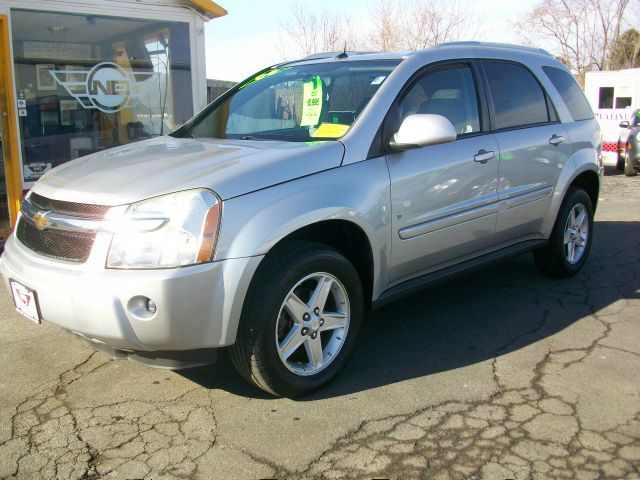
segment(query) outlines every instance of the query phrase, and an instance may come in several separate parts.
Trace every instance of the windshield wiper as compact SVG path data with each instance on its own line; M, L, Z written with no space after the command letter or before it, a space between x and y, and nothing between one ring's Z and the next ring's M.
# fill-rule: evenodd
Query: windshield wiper
M244 135L239 137L239 140L250 140L263 141L268 140L268 139L256 137L251 135Z

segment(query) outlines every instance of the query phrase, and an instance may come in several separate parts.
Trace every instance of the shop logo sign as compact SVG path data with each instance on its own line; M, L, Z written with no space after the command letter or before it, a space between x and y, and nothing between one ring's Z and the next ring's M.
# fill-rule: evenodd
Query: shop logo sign
M140 86L135 79L136 72L126 70L119 65L111 62L103 62L96 65L89 71L79 70L53 70L49 71L58 83L86 109L97 109L106 113L115 113L126 108L136 108L142 94ZM147 75L149 72L139 72Z

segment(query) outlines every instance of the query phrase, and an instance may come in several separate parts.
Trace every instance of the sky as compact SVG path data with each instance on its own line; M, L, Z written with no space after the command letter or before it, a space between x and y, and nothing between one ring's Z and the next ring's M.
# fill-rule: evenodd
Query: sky
M283 47L288 40L281 27L282 23L288 18L288 9L292 0L219 0L218 3L230 12L227 16L209 21L205 27L206 61L207 78L213 79L239 81L261 69L283 60ZM537 0L461 0L462 4L469 8L482 24L482 36L479 40L517 43L518 38L512 26L513 22L536 4ZM369 15L374 0L307 0L310 5L326 6L330 11L343 13L355 22Z

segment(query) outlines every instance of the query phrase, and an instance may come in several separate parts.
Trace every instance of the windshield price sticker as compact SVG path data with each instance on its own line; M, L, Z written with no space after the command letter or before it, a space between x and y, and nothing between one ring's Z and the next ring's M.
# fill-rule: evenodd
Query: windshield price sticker
M319 122L323 104L322 81L320 77L316 76L309 82L304 82L302 119L301 120L300 127L309 126L316 126Z

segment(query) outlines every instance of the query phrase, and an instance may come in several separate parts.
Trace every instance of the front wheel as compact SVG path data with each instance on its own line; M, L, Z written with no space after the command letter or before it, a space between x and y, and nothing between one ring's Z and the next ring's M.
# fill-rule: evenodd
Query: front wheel
M593 232L593 206L589 196L583 189L571 187L568 192L563 202L547 245L543 248L534 252L534 258L537 266L545 274L554 277L565 278L575 275L584 265L591 247Z
M236 341L231 348L231 359L239 373L258 387L274 395L292 397L317 389L331 380L344 366L354 346L363 316L363 291L357 271L341 253L327 246L308 242L289 242L268 255L258 272L247 297Z

